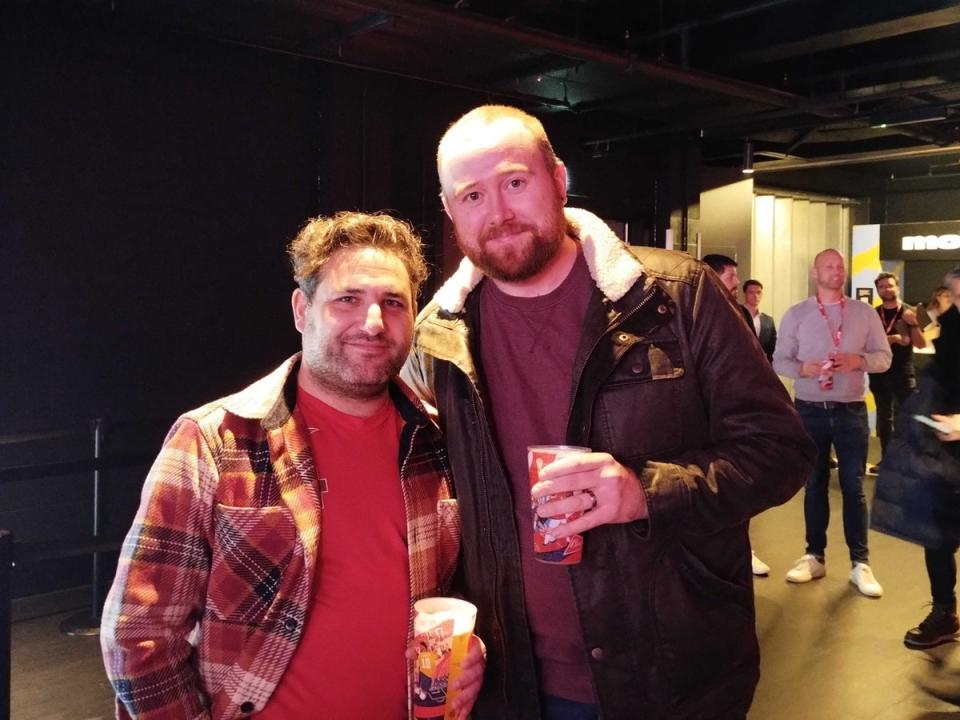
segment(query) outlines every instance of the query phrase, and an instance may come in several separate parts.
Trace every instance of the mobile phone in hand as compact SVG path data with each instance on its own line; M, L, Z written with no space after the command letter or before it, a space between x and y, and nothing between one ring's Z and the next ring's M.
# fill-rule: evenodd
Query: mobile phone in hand
M913 419L926 425L944 434L949 434L952 429L949 425L935 420L927 416L921 415L912 415Z

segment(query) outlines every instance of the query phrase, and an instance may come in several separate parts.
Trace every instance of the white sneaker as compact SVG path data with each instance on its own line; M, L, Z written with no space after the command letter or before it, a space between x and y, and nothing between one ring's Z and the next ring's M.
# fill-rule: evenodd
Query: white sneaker
M751 551L752 557L752 574L756 576L767 576L770 571L770 567L760 559L758 557L755 552Z
M795 565L786 575L786 581L796 583L805 583L815 579L824 577L826 572L825 564L817 559L814 555L806 554L796 561Z
M866 563L858 562L853 565L850 575L850 582L855 585L860 592L866 596L880 598L883 593L883 588L875 578L869 566Z

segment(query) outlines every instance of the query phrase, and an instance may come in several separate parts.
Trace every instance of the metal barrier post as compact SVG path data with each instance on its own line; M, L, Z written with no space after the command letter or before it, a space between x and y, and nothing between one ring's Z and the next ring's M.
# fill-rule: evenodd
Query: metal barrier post
M92 555L91 598L91 608L89 613L82 612L71 616L63 620L59 625L60 631L68 635L79 636L88 636L97 635L100 629L101 593L100 583L101 557L100 553L95 551ZM93 520L92 531L94 542L101 535L100 520L100 471L98 466L93 472ZM94 460L100 460L102 455L102 447L104 427L104 418L97 418L92 423L94 447Z
M9 531L0 529L0 720L11 720L11 595L12 589L11 577L13 562L13 537Z

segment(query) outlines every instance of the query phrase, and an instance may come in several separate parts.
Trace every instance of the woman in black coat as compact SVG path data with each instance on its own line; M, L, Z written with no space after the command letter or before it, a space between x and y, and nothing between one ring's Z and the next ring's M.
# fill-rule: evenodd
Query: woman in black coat
M957 615L956 582L957 576L956 553L960 545L960 477L955 477L957 464L950 460L960 460L960 363L960 265L947 274L945 285L950 288L953 296L953 306L940 316L941 327L940 336L935 342L936 350L930 372L938 391L932 401L932 407L940 411L932 413L933 418L950 426L951 432L937 434L947 455L935 505L935 519L942 540L935 546L924 546L925 560L931 587L933 604L930 613L918 626L907 631L904 640L906 646L915 649L924 649L953 640L960 631L960 622Z

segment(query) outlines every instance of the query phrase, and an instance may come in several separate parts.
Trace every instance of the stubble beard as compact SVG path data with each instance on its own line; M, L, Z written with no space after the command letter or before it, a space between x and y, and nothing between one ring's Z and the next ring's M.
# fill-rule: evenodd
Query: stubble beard
M335 344L319 347L303 347L302 362L313 381L319 386L337 396L357 400L368 400L382 395L392 378L398 375L406 359L407 353L398 351L392 347L389 354L381 359L367 361L350 358L345 340L356 341L356 338L339 338Z
M566 221L560 204L551 209L548 224L542 228L532 223L510 222L485 230L475 246L466 245L457 233L457 242L461 250L475 266L492 279L507 282L523 281L536 276L549 264L563 243L566 233ZM529 233L529 238L524 242L502 247L496 252L490 249L490 244L498 238L510 234L518 234L524 232Z

